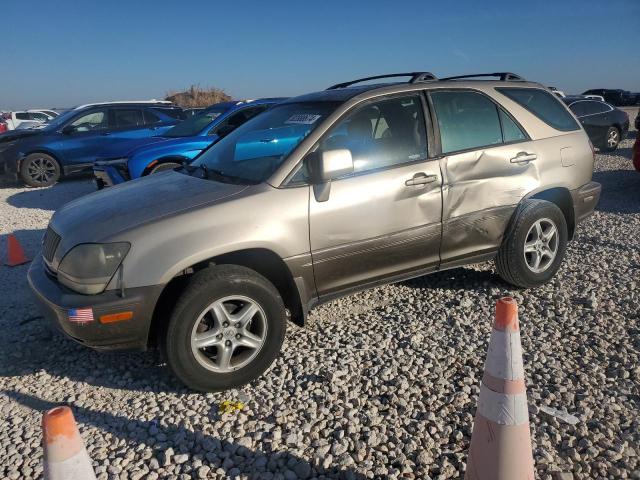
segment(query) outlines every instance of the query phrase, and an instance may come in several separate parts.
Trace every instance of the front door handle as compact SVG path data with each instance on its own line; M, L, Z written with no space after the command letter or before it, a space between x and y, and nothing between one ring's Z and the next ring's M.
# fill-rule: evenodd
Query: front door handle
M510 159L511 164L512 163L527 163L533 161L537 159L537 155L534 153L525 152L523 151L524 152L519 152L516 156Z
M435 182L438 178L437 175L427 175L423 172L419 172L414 175L411 179L405 181L405 186L412 186L423 185Z

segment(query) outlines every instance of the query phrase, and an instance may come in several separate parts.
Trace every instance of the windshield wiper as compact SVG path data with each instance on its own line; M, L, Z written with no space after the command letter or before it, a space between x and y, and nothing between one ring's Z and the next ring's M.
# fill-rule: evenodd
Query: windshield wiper
M239 184L253 183L253 182L245 178L227 174L220 170L208 168L203 164L199 166L204 170L206 178L216 177L225 180L229 181L231 183L241 183Z
M193 175L196 171L200 170L202 174L201 178L210 179L214 178L221 180L226 183L239 183L243 184L250 183L255 183L248 179L240 177L227 174L220 170L208 168L205 164L201 164L196 166L189 164L185 162L182 166L189 175Z

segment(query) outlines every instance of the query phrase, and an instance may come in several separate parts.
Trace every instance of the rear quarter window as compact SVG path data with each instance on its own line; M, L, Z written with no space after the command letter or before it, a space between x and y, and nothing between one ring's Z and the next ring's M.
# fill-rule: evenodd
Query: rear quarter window
M578 130L579 126L573 117L567 110L563 104L552 94L544 90L533 88L500 87L495 89L499 92L520 105L532 113L544 122L557 130L564 131L571 131Z

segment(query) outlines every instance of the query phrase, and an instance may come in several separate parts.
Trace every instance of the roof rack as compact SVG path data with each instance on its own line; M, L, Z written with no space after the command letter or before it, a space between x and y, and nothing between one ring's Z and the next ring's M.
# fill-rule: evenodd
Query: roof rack
M509 72L496 72L494 73L472 74L465 75L453 76L438 79L442 81L462 79L470 78L485 77L497 77L501 81L525 81L524 78L516 74Z
M381 75L362 78L334 85L326 89L329 90L343 88L350 86L354 84L372 80L399 77L411 77L407 83L417 83L426 81L437 80L436 76L429 72L412 72L408 73L398 73Z

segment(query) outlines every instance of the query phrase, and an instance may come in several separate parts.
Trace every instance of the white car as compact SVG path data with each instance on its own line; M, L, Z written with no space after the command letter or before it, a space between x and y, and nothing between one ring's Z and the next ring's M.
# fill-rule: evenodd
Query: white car
M6 124L8 130L20 130L30 128L47 122L55 117L53 117L40 111L17 111L13 112L8 112L4 113L2 119Z

